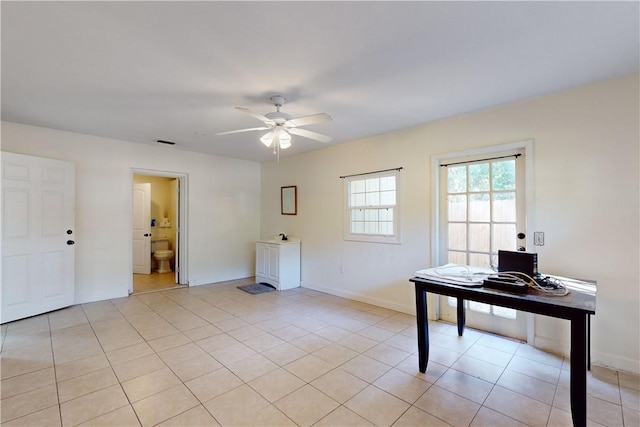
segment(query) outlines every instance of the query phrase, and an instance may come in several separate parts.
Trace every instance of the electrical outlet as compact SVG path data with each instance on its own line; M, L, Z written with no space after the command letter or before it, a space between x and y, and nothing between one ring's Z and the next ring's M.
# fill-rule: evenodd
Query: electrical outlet
M534 245L537 246L543 246L544 244L544 232L538 231L539 232L534 232Z

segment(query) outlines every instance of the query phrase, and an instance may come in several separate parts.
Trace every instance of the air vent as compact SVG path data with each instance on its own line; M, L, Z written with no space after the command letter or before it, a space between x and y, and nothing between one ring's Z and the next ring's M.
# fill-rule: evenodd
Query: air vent
M158 140L155 141L162 144L172 145L175 145L176 143L171 141L163 140L158 139Z

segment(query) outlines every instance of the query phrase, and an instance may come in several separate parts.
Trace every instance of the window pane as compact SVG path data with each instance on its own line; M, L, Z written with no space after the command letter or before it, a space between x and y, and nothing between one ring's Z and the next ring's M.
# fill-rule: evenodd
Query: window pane
M494 315L506 318L512 319L516 319L516 310L497 306L493 306L493 311Z
M395 176L389 176L387 177L381 177L380 180L380 190L383 191L395 190Z
M378 231L378 223L376 222L365 222L365 233L370 234L379 234Z
M490 187L489 184L489 163L481 163L479 164L475 164L469 165L469 192L482 191L489 191Z
M499 222L508 222L506 221L515 222L516 220L516 201L515 192L501 192L493 194L493 220Z
M366 194L362 193L351 194L351 205L352 207L365 206L365 195Z
M352 221L364 221L364 210L360 209L355 209L351 211L351 217Z
M471 310L475 311L489 314L490 312L491 306L487 304L477 302L473 301L468 301L468 305Z
M487 254L479 253L469 253L469 265L473 266L490 268L491 267L490 262L490 256L487 252Z
M366 224L362 221L352 221L351 224L351 233L361 234L364 233L365 227L364 229L364 224Z
M469 221L477 221L490 222L490 212L489 193L482 193L478 194L469 194Z
M452 263L457 264L467 265L466 257L466 253L464 252L449 251L448 254L448 262Z
M451 167L448 167L448 180L447 178L448 186L448 192L453 193L466 192L467 187L466 166L455 166Z
M448 195L448 221L466 221L467 215L467 195Z
M516 224L494 224L493 233L493 238L492 249L494 252L501 249L504 250L516 250Z
M448 238L449 244L449 249L455 249L466 250L466 225L457 223L450 223L448 228L449 228Z
M356 181L351 181L351 193L361 193L365 191L365 187L364 182L363 180L354 180Z
M515 189L516 185L515 172L515 160L508 160L504 161L497 161L492 164L492 184L494 190L508 190Z
M447 297L447 303L448 305L453 307L457 307L457 298L453 297Z
M379 219L382 221L393 221L393 209L391 208L386 208L388 209L383 209L379 210Z
M369 222L373 222L373 221L377 222L378 220L378 210L374 209L366 209L365 211L364 209L365 215L365 220Z
M469 250L476 251L490 252L490 226L488 223L484 224L475 224L471 223L473 224L469 224ZM476 263L471 265L477 265Z
M380 192L380 204L383 205L394 205L395 203L395 190L391 191L386 191Z
M376 206L380 205L380 193L378 192L373 192L371 193L366 193L366 198L365 202L367 206Z
M379 225L379 231L381 235L392 235L394 234L393 229L393 222L380 222Z
M380 179L378 178L370 178L365 181L365 187L367 192L379 191L379 187Z

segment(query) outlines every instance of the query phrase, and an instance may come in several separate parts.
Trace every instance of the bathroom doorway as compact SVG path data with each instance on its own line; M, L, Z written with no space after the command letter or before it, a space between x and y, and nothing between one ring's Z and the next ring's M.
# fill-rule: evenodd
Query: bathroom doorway
M134 169L132 173L132 281L128 292L132 294L181 287L187 285L186 258L186 175Z

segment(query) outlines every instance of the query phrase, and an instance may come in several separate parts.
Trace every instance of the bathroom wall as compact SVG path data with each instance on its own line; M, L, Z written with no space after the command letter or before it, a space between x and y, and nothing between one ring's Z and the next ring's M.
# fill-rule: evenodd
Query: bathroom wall
M177 181L175 178L134 174L133 179L134 183L151 183L151 204L150 217L156 220L156 226L151 229L152 237L156 238L161 237L168 237L170 244L170 248L175 251L176 246L176 205L177 201L176 192ZM166 227L160 226L163 218L169 218L170 223L170 227Z

